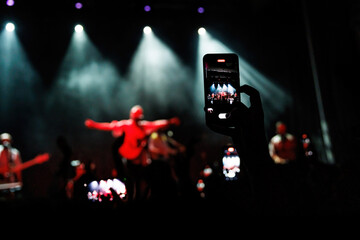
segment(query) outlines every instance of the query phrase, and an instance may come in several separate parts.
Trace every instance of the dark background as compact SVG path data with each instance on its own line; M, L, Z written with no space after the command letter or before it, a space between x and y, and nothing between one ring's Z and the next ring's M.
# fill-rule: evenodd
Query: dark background
M83 125L83 120L91 115L92 104L72 104L58 99L54 104L47 102L54 86L58 70L64 57L72 35L75 22L85 25L87 35L105 58L115 65L119 72L125 72L138 45L145 25L150 25L159 38L167 44L191 71L196 72L197 29L202 26L228 46L264 75L285 89L292 98L292 104L272 119L265 119L266 133L269 139L274 133L275 121L281 119L287 123L289 131L299 138L305 132L321 142L316 146L320 156L322 151L320 123L314 85L314 76L311 68L309 47L307 37L311 38L325 113L336 164L355 164L359 159L357 152L359 145L359 113L357 87L359 78L360 16L360 3L356 1L298 1L250 0L194 1L190 0L152 1L103 1L83 0L84 7L80 10L74 8L75 1L33 1L17 0L14 7L7 7L2 0L0 7L0 22L4 27L9 18L16 23L16 34L36 73L35 82L9 86L1 83L1 101L0 132L10 132L14 139L14 146L20 150L25 161L42 152L49 152L53 155L49 162L24 171L25 183L32 196L46 196L54 174L57 170L62 155L55 142L58 136L65 136L73 150L73 158L96 162L99 176L108 176L113 165L110 149L113 139L109 133L86 130ZM195 176L202 165L195 158L198 151L208 151L215 162L219 149L230 140L207 130L202 119L194 119L190 109L194 100L189 98L189 110L178 111L175 103L166 112L159 110L157 105L144 109L146 118L151 120L178 115L182 120L182 125L174 130L174 137L188 147L190 172ZM100 112L97 116L99 121L127 118L130 106L120 105L115 98L107 109L114 105L114 110ZM308 16L310 31L307 35L304 16ZM152 12L143 11L144 4L151 4ZM203 6L206 11L202 14L196 13L197 6ZM10 67L19 68L19 63L11 62ZM327 162L323 157L318 160ZM58 98L67 98L63 94ZM149 99L142 100L151 103Z

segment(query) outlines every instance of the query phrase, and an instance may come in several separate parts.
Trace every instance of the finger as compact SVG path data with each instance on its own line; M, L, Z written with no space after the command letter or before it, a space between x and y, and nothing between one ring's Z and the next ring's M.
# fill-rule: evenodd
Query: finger
M260 93L254 88L250 86L245 84L240 87L240 92L242 92L248 95L250 101L251 107L261 107L261 102Z

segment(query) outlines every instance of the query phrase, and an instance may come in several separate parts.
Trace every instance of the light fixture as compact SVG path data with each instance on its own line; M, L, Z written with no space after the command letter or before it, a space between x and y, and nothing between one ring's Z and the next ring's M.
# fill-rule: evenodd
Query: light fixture
M15 30L15 25L12 23L10 22L6 24L6 27L5 27L8 32L11 32Z
M144 33L146 34L150 34L152 31L151 27L147 26L145 26L143 30Z
M202 27L198 29L198 34L200 35L204 35L206 33L206 29Z
M7 6L14 6L15 2L14 0L7 0L6 3Z
M149 5L145 5L147 6L144 6L144 11L146 12L150 12L151 11L151 7Z
M83 6L84 5L80 2L76 2L75 5L76 10L77 9L81 9Z
M79 24L77 24L74 29L75 31L75 32L79 33L83 31L83 26Z

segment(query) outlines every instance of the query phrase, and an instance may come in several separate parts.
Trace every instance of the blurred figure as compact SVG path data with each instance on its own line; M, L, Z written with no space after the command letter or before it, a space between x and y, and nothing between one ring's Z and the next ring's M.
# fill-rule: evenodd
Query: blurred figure
M54 175L53 181L50 186L49 190L49 194L57 199L62 199L60 200L68 199L68 197L66 191L66 186L69 179L75 175L75 170L73 166L71 166L71 162L73 155L73 151L66 137L62 135L59 135L56 139L56 144L61 153L62 157L58 169Z
M287 132L287 128L286 124L280 121L279 120L276 124L276 135L275 135L270 139L269 146L269 152L271 157L276 164L284 164L295 161L297 157L297 145L296 138L291 134Z
M72 159L71 164L74 168L75 171L75 175L71 178L69 178L65 187L66 193L68 199L83 202L88 200L87 195L88 191L86 187L86 185L95 180L97 180L96 178L95 169L96 171L96 166L94 162L92 162L86 163L79 160L73 160Z
M22 188L23 184L22 179L22 172L20 168L16 168L22 166L22 160L20 152L16 148L12 147L12 136L8 133L2 133L0 136L1 145L0 146L0 184L1 198L8 199L12 199L16 197L21 197Z
M22 164L22 160L20 152L16 148L12 147L12 136L8 133L2 133L0 136L1 145L0 146L0 182L5 183L12 183L17 182L22 183L22 175L21 170L15 171L14 172L15 167L19 166Z
M118 121L116 120L109 122L96 122L90 119L86 119L85 126L90 129L95 129L105 131L111 131L113 136L117 138L124 135L123 143L119 146L118 151L121 157L125 159L126 170L135 184L135 192L138 197L143 198L147 195L148 187L146 180L146 168L151 162L148 151L148 139L150 134L161 129L166 129L173 125L180 125L180 120L176 117L166 120L166 119L151 121L144 120L143 108L139 105L136 105L131 108L129 116L131 118Z
M148 149L152 160L158 160L169 161L171 157L177 155L177 154L185 152L186 149L184 145L178 142L174 139L171 137L172 133L173 132L165 132L160 130L160 131L153 132L150 136L149 140Z
M206 164L204 168L200 171L200 175L196 183L196 187L199 193L201 198L206 198L207 196L207 192L206 190L205 192L205 187L207 191L207 184L208 177L212 175L213 174L213 170L211 166L208 164Z
M309 135L303 132L301 140L302 146L302 157L306 159L304 160L309 163L310 163L317 160L317 155L311 139Z
M180 194L180 180L176 170L177 161L182 160L177 158L186 151L186 147L182 144L178 142L172 137L173 133L172 131L164 131L161 130L154 132L150 135L148 145L148 149L150 156L152 162L150 167L149 182L151 185L151 191L152 199L161 197L162 198L174 197Z
M123 143L125 134L121 135L123 136L116 137L111 146L112 157L114 162L114 168L112 169L111 176L115 178L120 178L124 180L125 176L125 165L122 157L119 153L119 149Z

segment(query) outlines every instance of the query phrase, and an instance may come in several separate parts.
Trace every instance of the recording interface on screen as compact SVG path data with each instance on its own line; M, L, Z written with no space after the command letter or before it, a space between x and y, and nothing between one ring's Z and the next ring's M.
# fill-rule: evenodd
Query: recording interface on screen
M212 66L209 62L205 62L205 73L204 71L206 82L206 92L207 96L206 101L211 104L221 104L225 103L232 104L240 101L240 95L237 86L239 86L239 75L238 68L236 64L231 62L216 63L216 66Z
M237 175L240 171L240 158L235 148L231 146L225 149L224 152L222 160L223 168L223 173L226 179L229 180L235 180L237 179Z

